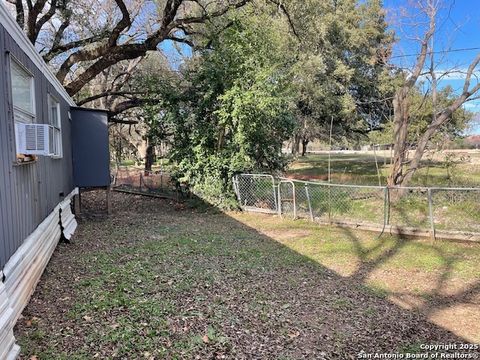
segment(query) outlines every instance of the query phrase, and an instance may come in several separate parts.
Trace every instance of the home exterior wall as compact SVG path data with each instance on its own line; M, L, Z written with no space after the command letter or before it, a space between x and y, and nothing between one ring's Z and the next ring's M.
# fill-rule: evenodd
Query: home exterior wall
M20 349L15 340L13 328L23 309L27 303L55 248L62 235L69 240L77 225L71 210L71 200L78 192L73 183L70 108L75 104L41 58L9 13L4 5L0 0L0 360L17 358ZM60 104L63 156L59 159L41 156L34 162L26 164L17 164L16 159L13 106L11 95L10 62L13 57L34 76L35 123L48 123L48 95L52 95Z
M0 270L4 267L7 262L23 242L68 194L74 189L73 182L71 139L71 124L69 118L70 100L65 98L64 94L60 94L57 89L47 77L44 70L38 68L29 56L14 39L4 26L0 22L0 200ZM15 164L15 152L13 110L11 95L9 63L11 55L34 75L36 119L35 123L48 123L48 109L47 102L48 94L52 95L60 102L63 155L61 159L39 156L37 162L19 165Z

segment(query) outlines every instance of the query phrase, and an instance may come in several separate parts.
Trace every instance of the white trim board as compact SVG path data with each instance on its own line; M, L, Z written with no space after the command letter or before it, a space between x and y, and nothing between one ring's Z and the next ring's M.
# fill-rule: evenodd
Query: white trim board
M0 22L13 39L22 49L31 60L44 75L62 97L72 106L76 106L74 101L66 91L62 84L61 84L27 37L15 21L4 3L4 0L0 0Z

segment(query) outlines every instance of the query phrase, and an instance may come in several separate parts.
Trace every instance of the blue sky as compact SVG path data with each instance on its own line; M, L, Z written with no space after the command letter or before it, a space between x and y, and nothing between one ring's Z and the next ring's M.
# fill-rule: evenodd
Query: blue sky
M163 53L167 58L173 69L178 70L183 61L185 56L190 57L192 54L192 50L189 46L185 44L175 43L172 41L169 40L161 42L159 46Z
M439 13L438 20L438 30L434 38L436 50L447 50L480 47L480 1L474 0L445 0ZM383 0L388 12L388 20L397 35L398 41L394 49L394 56L401 56L392 59L395 64L408 68L415 60L415 56L409 57L403 55L416 54L419 50L419 44L413 38L424 33L425 26L412 26L413 23L418 23L418 18L411 18L401 14L401 9L405 9L411 15L418 16L419 12L412 5L418 1L404 0ZM451 52L435 55L439 62L437 68L439 73L453 68L466 69L480 50ZM458 91L463 87L463 81L462 74L456 73L441 81L440 86L450 85ZM475 112L480 112L480 101L476 100L465 104L465 108ZM475 128L473 132L480 133L480 128ZM472 81L474 87L476 82ZM480 65L478 73L480 74Z

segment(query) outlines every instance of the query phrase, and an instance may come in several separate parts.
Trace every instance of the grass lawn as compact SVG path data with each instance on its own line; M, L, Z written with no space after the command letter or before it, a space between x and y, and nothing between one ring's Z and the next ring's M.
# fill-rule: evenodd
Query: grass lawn
M387 299L403 308L421 312L431 321L473 342L480 341L480 258L480 244L476 244L408 238L404 239L397 236L384 235L379 239L374 233L342 228L322 227L305 220L281 220L277 217L244 213L233 213L233 217L298 253L343 277L364 285L372 292Z
M480 250L478 246L428 241L408 241L386 236L377 241L374 234L319 226L303 221L284 221L275 217L236 213L225 214L207 207L195 209L165 201L115 193L113 198L114 214L110 217L92 216L82 219L73 243L59 245L16 329L16 335L22 348L22 358L61 359L123 358L162 359L268 358L283 359L339 359L356 358L360 351L419 351L421 343L443 343L480 340L478 290ZM104 196L83 195L86 209Z
M462 152L455 152L450 155L450 162L446 161L446 153L426 154L421 168L414 177L410 185L427 186L480 186L480 152L476 150L466 150ZM373 152L365 153L331 153L331 174L332 182L339 183L370 185L379 185L379 179ZM328 180L328 153L310 154L292 161L286 175L305 180L309 179ZM381 184L384 185L390 169L390 162L389 151L379 152L377 158ZM450 167L450 171L447 171L447 164L455 164Z

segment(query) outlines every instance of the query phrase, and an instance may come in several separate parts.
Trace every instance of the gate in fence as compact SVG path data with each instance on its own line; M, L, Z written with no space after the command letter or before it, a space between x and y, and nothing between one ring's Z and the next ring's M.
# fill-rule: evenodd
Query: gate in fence
M276 214L289 218L306 218L319 223L358 228L375 231L397 233L408 235L426 236L467 240L480 240L480 188L456 188L392 187L351 185L277 178L267 174L240 174L233 177L234 190L242 210Z
M252 211L268 213L274 213L278 212L277 199L277 188L275 179L272 175L262 174L243 174L241 175L234 176L233 181L234 189L240 206L246 211Z
M278 213L281 215L285 215L294 219L297 217L296 189L295 185L292 181L288 180L281 180L278 184L278 201L277 199L278 207Z

